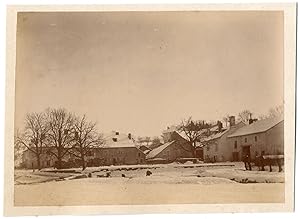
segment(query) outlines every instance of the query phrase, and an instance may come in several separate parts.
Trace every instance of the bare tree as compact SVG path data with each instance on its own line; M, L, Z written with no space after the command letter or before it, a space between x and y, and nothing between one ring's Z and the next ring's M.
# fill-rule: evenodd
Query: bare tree
M18 150L22 150L22 148L28 149L30 151L35 155L37 163L37 167L40 171L41 167L41 155L45 146L45 144L49 128L46 121L46 117L44 113L30 113L32 114L27 114L25 121L25 128L23 132L21 133L17 132L17 134L15 137L15 149Z
M65 109L47 109L47 118L49 126L48 141L50 147L51 145L51 150L47 151L51 154L55 156L57 159L57 163L56 167L59 169L63 168L62 165L62 161L64 157L73 146L75 142L75 140L73 135L74 129L74 116L70 113L65 110Z
M153 139L151 144L150 147L152 149L159 147L161 145L161 141L160 141L159 137L155 136Z
M269 118L268 117L268 115L264 115L262 114L258 116L258 120L261 120Z
M84 116L80 118L78 116L75 120L74 125L74 130L73 134L74 134L75 143L71 151L68 151L76 157L80 159L82 163L82 170L85 170L86 166L86 156L90 153L91 153L93 148L95 148L103 146L104 141L101 135L97 133L96 127L96 123L94 123L87 121L85 114Z
M284 106L282 105L280 105L269 109L268 113L266 114L262 114L258 116L258 118L259 120L271 118L277 117L279 116L283 116L284 114Z
M271 118L281 116L284 114L284 107L283 105L279 105L279 106L274 107L269 110L268 118L269 117Z
M148 136L145 137L145 142L147 143L147 147L151 141L151 138Z
M223 117L222 121L224 122L226 127L227 127L230 120L229 116L230 117L227 113L227 115Z
M193 151L194 156L195 156L196 144L197 142L201 142L202 139L207 136L207 129L211 127L211 125L210 125L203 120L200 120L196 121L192 120L192 117L190 117L186 120L183 120L181 123L180 129L179 130L183 132L187 137Z
M250 115L251 115L253 114L249 111L251 110L244 110L239 113L239 117L243 122L247 122L249 119Z
M20 131L18 130L16 130L14 138L14 163L15 167L18 167L21 163L22 155L24 151L25 149L26 151L26 147L21 144L17 141L19 136L20 136Z
M144 143L146 143L147 147L151 141L151 138L149 136L145 136L143 137L139 136L137 139L137 143L141 145Z

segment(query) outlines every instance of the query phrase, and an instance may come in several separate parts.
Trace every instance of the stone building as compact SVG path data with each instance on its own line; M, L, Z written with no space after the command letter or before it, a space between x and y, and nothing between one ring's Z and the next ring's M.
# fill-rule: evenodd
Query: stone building
M113 132L109 134L104 135L105 143L103 147L93 149L91 155L87 158L88 162L88 165L92 166L109 165L126 165L141 164L145 163L145 155L142 150L141 150L136 146L135 142L130 133L129 134L125 134L117 132Z
M164 139L165 143L149 152L150 153L146 156L147 162L148 163L168 163L173 162L177 159L184 158L194 158L192 147L188 141L181 135L176 131L172 131L168 132L164 132Z
M261 154L270 155L284 155L284 121L282 116L278 117L270 118L256 121L237 130L233 133L228 136L228 140L230 147L232 151L232 160L237 161L241 161L244 155L249 155L253 161L256 156L260 156Z
M224 129L222 125L218 125L218 129L206 138L203 141L204 146L203 147L204 161L207 162L215 162L232 161L232 152L230 144L228 137L230 135L240 128L246 125L242 122L235 123L235 119L232 115L232 117L230 117L229 127L225 127Z
M260 156L262 153L266 155L284 154L284 129L283 131L284 122L282 117L278 117L261 120L252 120L251 118L248 125L242 122L235 124L235 120L232 116L229 127L223 130L206 138L204 144L204 160L207 162L241 161L245 155L249 155L253 161L256 156Z
M86 156L86 161L87 166L93 166L116 165L126 165L141 164L145 163L145 153L136 146L135 142L130 133L128 134L124 134L114 131L104 136L105 144L98 147L92 148ZM53 148L43 148L43 152L40 159L41 161L41 168L45 168L54 167L57 160L56 157L51 154L51 150L55 150L54 146ZM36 157L34 153L27 149L23 152L22 161L22 166L25 168L32 169L30 168L37 169L37 162ZM81 167L81 161L70 153L66 153L62 160L64 168L77 167Z

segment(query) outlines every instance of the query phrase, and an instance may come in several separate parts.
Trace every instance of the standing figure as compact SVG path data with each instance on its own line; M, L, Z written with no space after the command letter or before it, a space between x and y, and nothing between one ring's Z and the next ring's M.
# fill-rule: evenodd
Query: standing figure
M264 171L265 171L264 165L265 167L265 162L264 157L263 157L265 153L264 152L263 150L260 157L260 163L261 169L259 170Z
M248 153L246 156L246 161L250 171L252 170L251 163L251 159Z
M243 156L243 160L245 167L246 170L248 170L248 155L247 154Z
M245 156L244 154L243 160L245 167L246 170L250 170L251 171L252 170L251 163L251 159L249 155L250 154L246 154Z

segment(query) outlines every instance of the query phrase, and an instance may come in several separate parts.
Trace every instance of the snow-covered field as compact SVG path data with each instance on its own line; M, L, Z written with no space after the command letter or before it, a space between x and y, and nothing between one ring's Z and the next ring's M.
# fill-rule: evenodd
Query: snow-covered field
M218 163L214 164L179 164L157 165L144 165L92 168L88 168L83 172L77 169L55 172L51 170L33 172L28 170L15 170L15 205L21 206L56 205L88 205L111 204L150 204L157 203L161 204L180 203L223 203L284 202L284 173L263 171L245 171L242 163ZM146 176L147 169L152 172L151 176ZM109 173L110 177L104 177Z

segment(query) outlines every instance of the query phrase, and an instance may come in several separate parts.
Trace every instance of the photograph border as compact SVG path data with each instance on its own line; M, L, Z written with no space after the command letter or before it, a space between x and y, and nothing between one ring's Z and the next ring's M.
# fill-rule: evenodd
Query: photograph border
M114 214L177 213L205 213L246 212L273 212L294 211L294 178L295 146L295 122L296 70L296 3L285 3L283 4L213 4L191 5L67 5L49 5L37 6L11 5L7 7L6 52L6 99L5 128L5 143L4 188L4 216L45 215L75 215ZM16 42L17 12L53 12L57 11L66 12L71 11L75 12L84 11L88 12L97 11L253 11L284 11L284 120L285 188L285 203L255 204L188 204L144 205L109 205L87 206L59 206L43 207L39 206L33 207L15 207L13 199L14 197L14 124L15 102L15 77L16 55Z

